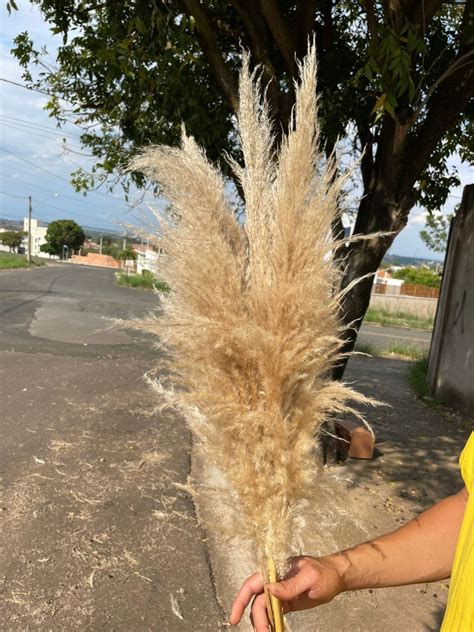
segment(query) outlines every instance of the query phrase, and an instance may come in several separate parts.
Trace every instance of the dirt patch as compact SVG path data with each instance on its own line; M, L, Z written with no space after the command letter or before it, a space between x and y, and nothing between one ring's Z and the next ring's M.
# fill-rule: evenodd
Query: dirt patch
M58 386L54 369L38 378L40 364L51 361L47 356L21 357L4 357L11 382L12 416L22 421L24 409L29 422L17 428L15 457L5 464L1 518L0 581L2 629L21 632L32 630L188 630L196 624L199 630L215 630L223 617L216 602L208 567L204 533L197 523L191 498L181 486L186 483L189 466L190 437L182 422L169 416L152 417L146 413L152 406L151 395L145 385L138 381L144 368L131 361L126 366L97 361L92 363L64 358L56 360L58 372L68 380L60 385L69 396L59 397L50 391L43 407L36 398L51 384ZM36 375L35 385L43 388L31 390L29 403L23 399L22 383L12 378L16 369L24 371L26 366Z

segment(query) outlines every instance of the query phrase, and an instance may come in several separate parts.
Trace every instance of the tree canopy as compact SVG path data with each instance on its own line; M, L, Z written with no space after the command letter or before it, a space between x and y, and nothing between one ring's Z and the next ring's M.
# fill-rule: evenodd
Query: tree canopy
M41 245L40 250L49 254L58 256L62 256L64 246L67 246L69 251L76 251L81 247L85 240L85 234L81 226L72 220L65 219L51 222L48 226L45 238L47 243Z
M4 245L10 248L10 251L18 249L22 242L26 233L19 231L5 231L0 233L0 242Z
M429 249L438 253L443 253L446 249L450 225L453 216L452 214L444 215L437 213L431 213L427 218L425 228L419 232L420 237Z
M32 0L41 10L55 33L63 36L63 45L59 48L56 69L44 63L43 56L25 31L17 36L13 53L24 67L26 80L52 95L47 107L58 120L72 119L88 128L82 135L82 142L97 159L93 172L99 181L123 166L135 148L151 143L177 144L182 121L214 160L220 160L224 151L238 154L232 118L238 103L236 75L243 46L249 49L269 83L268 95L276 121L286 128L294 97L292 84L299 60L305 52L308 37L314 30L318 47L320 104L324 140L331 149L338 138L348 138L359 153L365 147L367 163L393 121L409 127L411 144L418 148L430 135L428 120L440 114L444 134L432 130L430 147L418 160L414 198L429 209L438 208L445 200L451 186L458 182L455 168L448 168L447 157L456 149L465 160L474 161L474 106L467 103L473 88L463 84L455 114L465 110L464 118L451 115L452 105L444 113L440 101L447 101L451 89L472 75L474 27L472 0L463 3L434 1L356 2L322 0L279 2L264 0L251 3L235 0L226 2L187 0L151 3L141 0L113 4L100 0L76 3L72 0ZM90 175L80 171L73 176L78 189L93 185ZM29 70L33 64L40 65L39 79L33 83Z
M137 259L137 255L133 247L129 246L124 249L119 251L116 256L115 258L119 260L120 261L132 260L136 260Z
M233 125L238 103L237 73L243 47L248 49L268 84L267 96L272 108L277 134L287 129L294 101L294 80L309 37L315 32L319 63L319 97L322 140L329 154L340 139L353 158L360 157L359 175L361 195L355 214L354 233L362 236L378 231L388 233L378 239L356 241L341 252L343 288L356 278L374 272L397 234L405 227L410 210L417 202L433 213L446 201L450 188L459 182L455 168L450 165L450 158L456 151L463 160L474 163L474 1L416 0L285 0L225 1L180 0L175 2L137 0L112 3L101 0L33 0L57 34L63 37L55 66L48 65L27 32L18 35L13 52L25 69L25 79L33 86L51 93L47 108L58 121L71 120L83 126L82 143L96 159L92 175L79 171L72 175L76 188L85 189L114 177L138 147L152 143L177 144L182 121L212 159L226 167L223 151L239 160L240 152ZM372 278L368 279L347 293L342 320L348 323L363 316L369 300ZM30 73L33 64L40 69L34 82ZM341 235L342 222L335 223L334 234Z
M419 285L426 285L424 286L439 288L441 281L440 274L427 268L420 267L408 266L392 272L393 278L402 279L407 283Z

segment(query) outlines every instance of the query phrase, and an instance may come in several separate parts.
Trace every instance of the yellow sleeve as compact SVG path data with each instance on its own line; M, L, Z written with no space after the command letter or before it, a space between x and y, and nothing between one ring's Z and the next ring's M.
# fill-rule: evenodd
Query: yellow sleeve
M469 494L471 491L471 487L474 476L474 432L472 432L461 454L459 461L461 469L461 473L468 492Z

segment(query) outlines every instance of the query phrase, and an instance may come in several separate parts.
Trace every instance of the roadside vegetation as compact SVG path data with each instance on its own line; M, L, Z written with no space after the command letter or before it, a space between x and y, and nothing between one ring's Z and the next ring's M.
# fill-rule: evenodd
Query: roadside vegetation
M441 276L439 273L425 267L415 266L408 266L397 270L392 271L392 277L396 279L401 279L410 284L421 285L429 287L440 288Z
M416 346L401 342L390 344L388 348L384 349L381 349L369 344L361 343L356 343L355 351L361 353L377 357L398 357L411 360L418 361L426 357L426 351Z
M34 266L39 266L44 265L43 261L33 258L31 264L29 264L24 254L17 254L4 252L0 252L0 270L9 269L26 268Z
M169 292L169 286L164 282L156 278L150 271L144 270L142 274L131 274L127 275L126 273L122 272L117 273L116 278L119 285L135 288L151 290L155 289L161 292Z
M409 371L408 380L411 387L418 397L426 400L427 399L434 403L434 399L430 398L427 378L428 366L428 357L425 355L414 362Z
M1 244L10 248L10 252L15 252L15 249L18 253L18 248L20 247L27 233L20 231L7 230L0 233L0 242Z
M364 318L365 322L374 323L386 326L394 326L403 327L426 330L432 330L434 322L434 317L417 315L416 313L410 313L402 311L394 311L373 307L369 307Z

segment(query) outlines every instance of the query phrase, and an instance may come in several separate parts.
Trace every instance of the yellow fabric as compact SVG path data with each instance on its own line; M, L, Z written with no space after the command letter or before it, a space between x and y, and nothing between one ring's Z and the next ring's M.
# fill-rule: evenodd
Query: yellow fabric
M440 632L474 632L474 490L472 486L474 479L474 431L470 437L461 455L460 460L461 471L469 496L460 532L453 566L447 607L442 627Z

